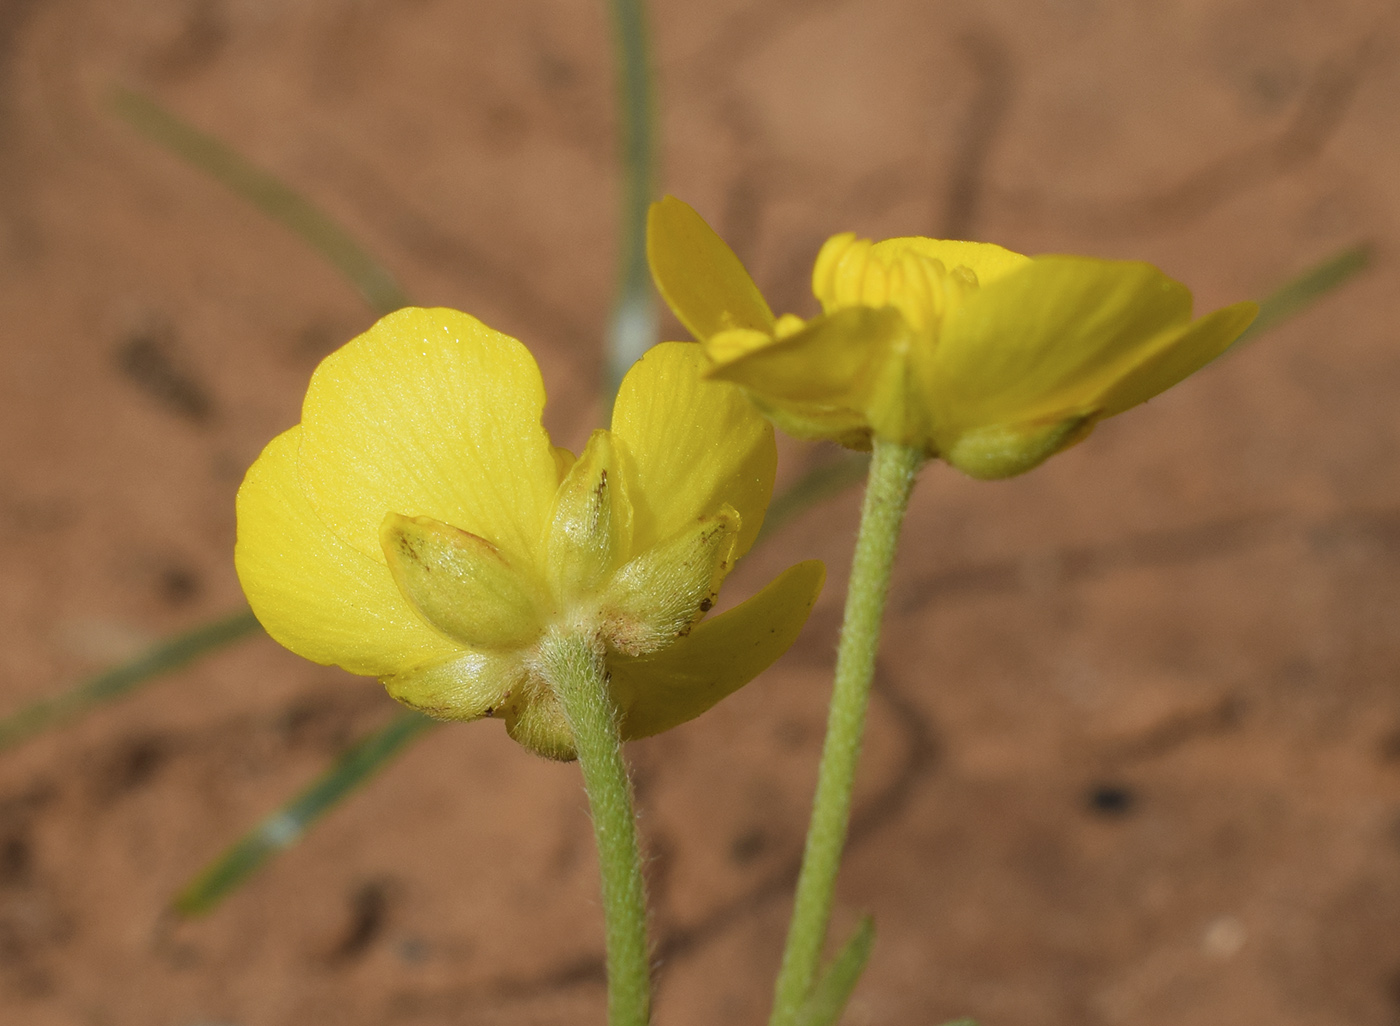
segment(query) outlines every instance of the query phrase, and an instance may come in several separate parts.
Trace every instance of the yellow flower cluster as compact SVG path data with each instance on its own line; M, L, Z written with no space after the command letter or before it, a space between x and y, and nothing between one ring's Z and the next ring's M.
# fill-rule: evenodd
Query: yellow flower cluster
M1193 321L1190 291L1149 264L1071 256L1027 257L991 244L901 237L874 243L841 233L824 244L813 270L813 290L824 312L808 321L789 314L777 319L737 257L691 207L668 196L650 209L648 253L655 282L675 314L707 349L711 378L738 383L783 430L800 437L832 439L852 448L869 449L872 437L921 449L980 479L1019 475L1088 435L1097 422L1145 401L1185 378L1228 348L1257 314L1255 303L1238 303Z
M616 400L611 430L595 431L579 458L552 444L540 421L545 396L537 365L523 345L465 314L443 309L402 309L325 359L311 379L300 424L274 439L251 468L238 495L237 573L256 614L273 638L310 660L381 678L394 698L437 718L466 720L497 715L517 741L548 758L573 758L574 740L540 662L540 641L552 630L581 636L603 654L623 738L645 737L692 719L762 671L794 641L822 585L823 569L817 561L795 565L742 605L704 621L724 576L753 543L770 499L777 458L771 429L731 383L704 381L700 347L676 342L654 348L628 374Z
M656 284L676 315L704 346L668 342L647 353L621 384L611 429L595 431L579 457L552 445L540 421L545 395L537 366L523 345L454 310L403 309L325 359L311 380L300 424L273 440L250 470L238 497L237 570L255 613L273 637L308 659L379 677L396 699L439 718L502 717L512 737L546 757L572 758L573 737L541 662L541 643L561 632L584 639L603 657L623 738L643 737L687 721L754 677L794 641L822 584L820 563L799 563L731 612L704 620L730 567L753 544L770 498L777 458L771 428L745 397L790 433L868 449L875 437L938 456L976 478L1020 474L1086 436L1097 422L1153 397L1221 354L1258 312L1246 302L1192 320L1190 291L1147 264L1062 256L1029 258L990 244L906 238L873 243L845 233L829 239L817 257L812 285L823 312L814 318L775 317L737 257L689 206L669 196L651 208L647 250Z

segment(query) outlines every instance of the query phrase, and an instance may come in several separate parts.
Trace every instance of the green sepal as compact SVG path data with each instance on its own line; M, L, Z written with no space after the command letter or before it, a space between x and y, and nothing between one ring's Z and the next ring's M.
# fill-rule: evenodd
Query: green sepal
M721 582L730 569L741 521L735 509L727 504L717 514L704 517L630 561L615 574L601 597L600 616L603 637L616 649L634 657L649 654L687 634L693 625L713 606Z
M541 596L528 574L513 566L495 545L485 539L428 517L407 517L390 512L382 524L380 538L390 571L403 596L425 620L453 639L473 648L504 649L523 647L542 633Z
M589 594L603 582L627 556L632 541L632 511L616 447L619 443L610 432L601 429L594 431L583 453L568 471L559 488L545 538L546 564L557 594L566 602Z

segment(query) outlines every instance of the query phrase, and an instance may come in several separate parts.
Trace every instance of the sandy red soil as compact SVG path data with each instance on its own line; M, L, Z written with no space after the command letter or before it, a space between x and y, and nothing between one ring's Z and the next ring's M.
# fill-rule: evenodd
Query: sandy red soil
M818 243L835 231L980 237L1021 250L1149 259L1192 286L1202 309L1257 296L1348 244L1373 244L1372 270L1288 324L1023 479L984 485L937 466L923 475L904 536L838 926L872 910L880 938L848 1024L930 1024L968 1013L987 1026L1382 1026L1400 1021L1400 309L1394 262L1400 209L1400 20L1381 0L997 0L961 4L887 0L656 3L666 187L694 203L731 239L779 309L811 310L805 276ZM315 361L371 322L363 302L301 242L110 115L110 87L137 86L314 197L375 250L420 302L462 307L529 342L546 370L550 427L575 448L596 420L595 382L612 289L617 178L608 25L602 2L410 0L9 0L0 10L0 703L17 709L166 634L237 608L232 498L243 471L271 435L291 424ZM533 759L492 723L439 729L209 918L181 924L164 911L181 882L394 709L376 683L315 667L257 638L0 758L0 1021L31 1026L570 1024L602 1021L601 932L587 818L575 768ZM758 1023L764 1018L814 771L856 501L852 492L790 525L730 581L738 595L801 556L826 558L832 578L802 642L775 670L697 722L632 748L651 862L661 1024ZM821 453L786 447L785 479Z

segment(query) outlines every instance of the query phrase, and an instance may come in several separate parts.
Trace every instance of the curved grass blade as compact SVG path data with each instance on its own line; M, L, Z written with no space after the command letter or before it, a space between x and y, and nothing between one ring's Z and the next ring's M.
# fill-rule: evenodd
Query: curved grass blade
M301 238L345 276L379 316L411 304L391 274L362 248L336 221L276 177L249 162L229 146L191 126L144 95L119 86L112 94L114 111L145 136L217 180Z
M315 822L387 764L415 738L442 724L416 712L404 710L385 726L359 742L307 788L228 849L180 892L173 904L178 913L191 917L207 914L273 856L296 843Z
M646 254L646 223L648 207L655 197L657 135L654 90L645 13L644 0L611 0L614 31L619 114L621 159L623 174L618 292L612 316L605 364L606 394L609 405L626 371L657 341L659 322Z
M870 458L868 453L854 452L842 449L835 458L811 469L771 500L757 540L765 539L807 510L843 492L866 477Z
M1342 250L1289 281L1260 302L1260 311L1254 322L1230 348L1235 349L1306 309L1319 299L1351 280L1371 265L1372 248L1369 243L1361 243Z
M150 647L133 659L92 676L72 689L55 697L39 700L0 722L0 750L15 746L44 730L76 718L94 707L129 693L153 678L180 668L210 652L262 629L250 610L246 610L203 624Z
M859 922L853 936L849 939L816 982L798 1014L797 1026L836 1026L869 959L875 936L874 918L866 914Z

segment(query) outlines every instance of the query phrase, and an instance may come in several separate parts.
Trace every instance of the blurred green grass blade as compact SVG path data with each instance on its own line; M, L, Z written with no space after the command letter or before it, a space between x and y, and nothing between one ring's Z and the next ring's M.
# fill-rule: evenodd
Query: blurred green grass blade
M391 274L365 251L336 221L270 173L260 169L225 144L187 124L143 94L119 87L113 93L112 101L115 111L142 134L211 176L304 240L348 279L377 314L382 315L411 304Z
M44 730L71 720L97 706L126 694L155 677L178 669L204 655L262 629L250 610L244 611L203 624L150 647L133 659L92 676L67 692L32 704L0 722L0 750L14 746Z
M208 913L273 856L296 843L314 823L387 764L415 738L442 724L413 711L402 711L384 727L359 742L307 788L228 849L182 890L173 903L176 911L185 916L200 916Z
M860 921L854 933L814 985L797 1018L797 1026L834 1026L842 1014L857 983L869 959L875 936L874 918L866 914Z
M1260 312L1256 319L1231 348L1236 348L1310 307L1313 303L1354 278L1369 267L1371 262L1371 246L1365 242L1340 251L1286 283L1260 302Z
M835 458L808 471L791 485L772 499L757 540L766 539L808 509L836 496L866 477L869 463L869 454L840 449Z
M616 73L619 107L620 150L623 176L620 221L618 290L609 332L609 348L605 358L606 392L609 404L629 367L658 340L659 320L646 257L646 221L649 206L654 197L657 177L657 127L654 89L644 0L610 0L615 38Z

